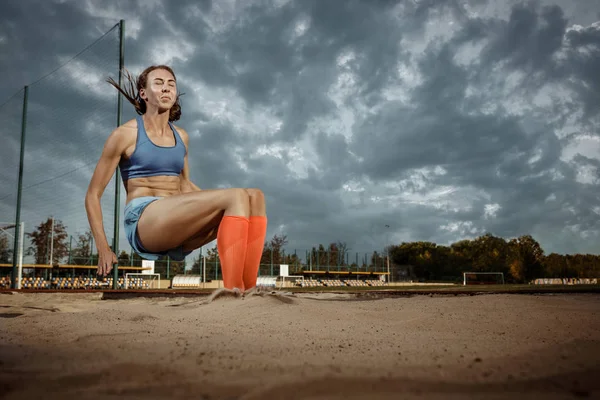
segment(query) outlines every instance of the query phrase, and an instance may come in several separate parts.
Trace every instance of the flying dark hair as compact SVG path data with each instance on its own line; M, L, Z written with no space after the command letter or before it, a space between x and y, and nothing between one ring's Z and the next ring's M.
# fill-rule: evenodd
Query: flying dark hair
M139 94L140 89L146 88L149 73L158 69L162 69L171 73L176 81L176 78L172 68L166 65L154 65L145 69L136 80L125 68L124 71L124 75L128 82L126 84L126 89L121 88L117 82L112 78L108 78L107 82L113 86L123 94L130 103L134 105L136 111L139 115L143 115L146 111L146 104ZM177 94L175 103L171 109L170 108L169 121L171 122L179 120L181 115L181 108L179 100L181 94Z

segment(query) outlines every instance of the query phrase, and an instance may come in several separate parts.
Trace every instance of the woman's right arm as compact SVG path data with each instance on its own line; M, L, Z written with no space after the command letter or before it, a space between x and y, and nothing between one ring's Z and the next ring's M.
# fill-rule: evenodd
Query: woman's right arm
M92 177L85 198L85 206L92 234L95 240L96 245L99 257L98 264L98 275L103 276L107 275L112 269L114 264L118 262L117 257L111 249L106 237L104 229L101 205L101 198L118 165L123 149L124 141L122 128L119 128L112 132L105 143L103 150Z

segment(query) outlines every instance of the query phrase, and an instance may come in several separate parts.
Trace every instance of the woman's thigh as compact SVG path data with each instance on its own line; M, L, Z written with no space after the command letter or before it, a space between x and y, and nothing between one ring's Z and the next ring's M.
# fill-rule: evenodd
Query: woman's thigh
M218 230L221 217L219 217L215 224L207 229L200 232L196 235L190 238L182 243L183 251L192 251L201 247L217 239Z
M145 208L140 217L137 226L138 236L144 248L150 252L167 250L181 245L192 238L209 234L218 226L222 217L231 204L237 202L248 202L244 211L239 208L237 214L247 216L249 212L249 203L247 195L243 189L216 189L214 190L205 190L166 197L152 202Z

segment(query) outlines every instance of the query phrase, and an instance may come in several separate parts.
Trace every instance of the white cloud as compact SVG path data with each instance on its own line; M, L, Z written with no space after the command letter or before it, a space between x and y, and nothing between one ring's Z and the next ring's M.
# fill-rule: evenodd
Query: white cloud
M178 79L192 90L186 92L186 110L199 110L212 121L229 124L237 131L243 132L243 135L260 136L260 137L273 135L279 131L283 123L282 119L273 115L273 110L266 106L254 105L250 108L232 87L215 87L207 85L186 72L178 73ZM190 122L194 124L200 123Z
M500 204L496 203L492 204L486 204L484 208L484 218L486 219L495 218L497 215L497 211L501 208Z
M122 9L115 4L103 2L101 6L99 2L88 0L77 4L82 6L87 14L100 20L107 21L102 26L98 27L98 32L103 33L121 19L125 19L125 38L137 40L142 27L142 20L139 13L137 13L133 10ZM141 3L141 11L153 13L160 4L160 0L148 0Z
M563 147L561 155L561 160L565 161L569 161L573 159L573 157L579 154L592 159L600 159L600 137L587 134L589 135L580 135L572 139L568 144Z
M359 193L365 192L366 189L363 184L359 181L353 180L351 180L341 186L344 191L351 192L361 192Z
M478 40L480 41L467 42L459 47L454 57L456 64L464 67L471 66L479 63L482 50L490 43L486 40Z
M577 170L576 181L582 184L591 184L596 185L600 183L600 174L597 168L593 166L587 165L578 165Z
M457 222L452 222L439 226L440 230L445 231L452 233L457 240L466 239L472 239L476 237L485 233L485 230L480 228L476 227L473 221L455 221Z
M65 85L75 85L80 92L92 93L100 99L105 100L115 100L115 90L106 83L107 73L106 69L94 64L89 63L77 58L72 60L68 57L59 56L59 64L65 64L60 70L68 75L68 82L64 82ZM115 66L114 70L119 70ZM46 79L52 79L51 76Z
M286 165L290 174L292 179L306 179L308 176L308 172L309 168L317 168L317 162L315 153L307 150L308 146L304 143L299 143L301 144L293 146L276 144L268 145L262 145L257 148L254 153L253 158L261 158L265 156L272 157L281 160L287 160ZM287 171L278 171L280 174Z
M177 40L173 40L173 38L162 38L153 42L150 53L150 59L152 59L154 64L165 64L169 65L175 63L176 61L185 62L193 55L196 47L192 42L185 40L181 35Z
M300 15L297 19L294 26L292 39L290 40L293 42L298 39L302 37L307 32L311 25L311 18L305 15Z

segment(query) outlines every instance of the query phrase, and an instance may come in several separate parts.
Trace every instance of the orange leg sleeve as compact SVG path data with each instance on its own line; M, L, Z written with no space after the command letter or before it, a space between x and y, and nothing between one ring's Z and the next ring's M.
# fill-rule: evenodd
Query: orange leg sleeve
M250 216L248 234L248 241L243 275L244 289L247 290L252 288L256 285L259 267L263 252L267 227L267 217L263 216Z
M248 218L240 216L230 216L228 215L223 217L218 230L217 237L217 248L221 264L224 286L227 289L239 288L242 292L244 289L243 282L244 264L246 257L246 252L248 237L248 230L249 222Z

